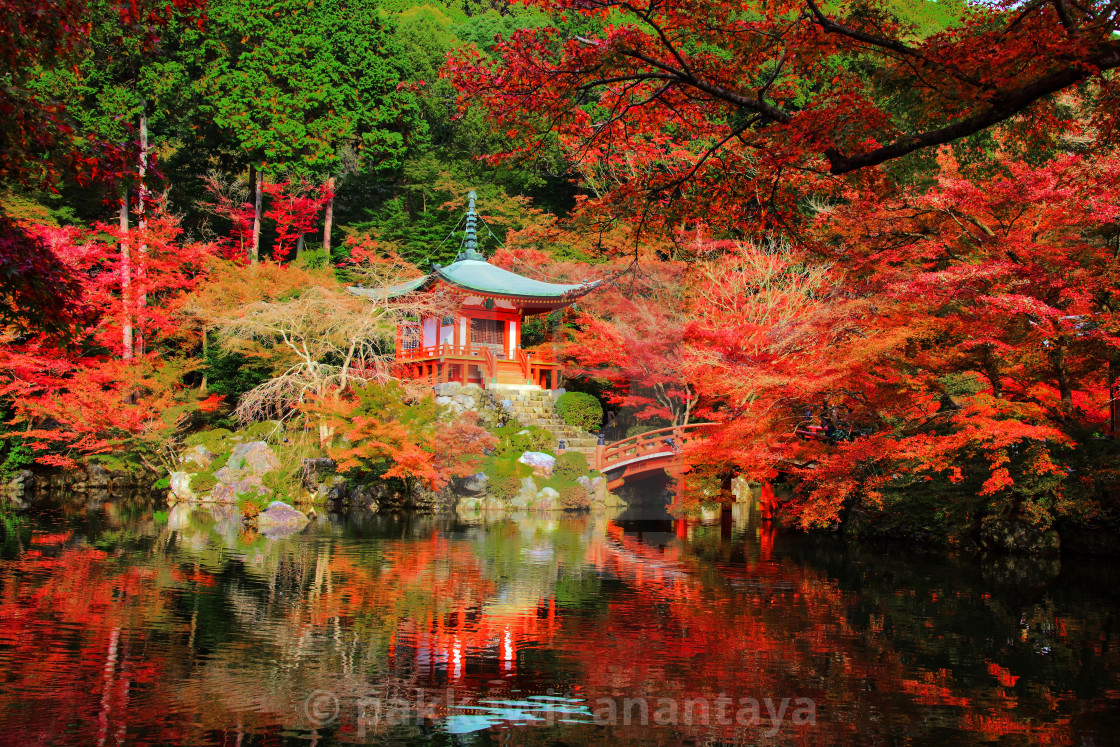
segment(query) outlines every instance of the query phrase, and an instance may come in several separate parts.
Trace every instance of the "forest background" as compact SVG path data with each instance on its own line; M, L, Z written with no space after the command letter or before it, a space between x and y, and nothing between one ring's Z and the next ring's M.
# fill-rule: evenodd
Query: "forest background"
M9 76L0 106L4 138L0 371L4 470L129 455L150 466L166 459L183 433L221 424L337 411L355 387L384 380L394 321L418 309L356 303L346 283L384 284L454 258L466 191L477 190L492 262L553 281L609 277L608 287L564 314L525 328L529 343L560 345L574 386L599 396L635 429L709 419L725 426L689 458L692 501L703 501L727 474L786 475L794 490L783 511L805 527L843 522L880 533L923 534L961 543L995 522L1020 521L1041 532L1061 523L1120 530L1116 482L1118 323L1113 312L1120 204L1114 135L1117 8L1107 3L971 4L917 0L851 4L617 3L452 3L224 0L160 5L65 1L6 10Z

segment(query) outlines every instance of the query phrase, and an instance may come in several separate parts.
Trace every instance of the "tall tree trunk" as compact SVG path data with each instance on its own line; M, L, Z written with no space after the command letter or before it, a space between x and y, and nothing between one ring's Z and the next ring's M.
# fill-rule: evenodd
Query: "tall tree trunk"
M1120 363L1115 359L1111 358L1108 362L1109 406L1110 418L1110 432L1113 439L1120 439Z
M1052 359L1054 367L1054 372L1060 396L1061 405L1063 412L1068 413L1072 410L1072 384L1066 359L1066 339L1064 335L1060 335L1055 341L1052 353Z
M305 248L305 235L301 234L298 238L296 246L296 253L297 257L304 252Z
M121 270L121 300L123 311L122 357L126 360L130 360L133 356L133 334L131 300L131 278L132 274L130 248L128 242L129 220L129 204L128 189L125 185L121 190L119 209L119 226L122 236L120 244Z
M149 195L146 183L146 175L149 155L148 134L148 123L146 115L146 102L143 102L139 122L140 147L138 173L139 177L137 211L138 228L141 236L138 249L137 266L137 280L142 285L144 281L148 249L144 235L147 226L146 211L149 201ZM139 358L144 352L145 342L143 329L138 326L135 337L135 353ZM137 309L146 309L146 293L141 287L137 302Z
M263 177L262 173L253 166L250 166L250 182L254 195L254 217L252 243L250 257L251 264L257 264L259 260L260 232L261 228L262 206L262 185Z
M330 196L325 209L325 218L323 238L323 246L328 262L330 257L331 243L331 235L333 220L333 210L334 198L335 178L332 176L328 178L326 186Z

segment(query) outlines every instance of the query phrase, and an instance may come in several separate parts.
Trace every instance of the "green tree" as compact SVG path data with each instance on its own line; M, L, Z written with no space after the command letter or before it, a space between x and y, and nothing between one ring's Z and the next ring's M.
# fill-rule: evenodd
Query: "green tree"
M400 56L394 45L391 25L374 0L219 0L211 5L209 29L198 32L198 48L203 61L201 76L197 84L202 96L201 110L236 143L242 163L249 166L257 216L251 259L259 257L262 172L324 179L333 193L334 177L346 166L374 172L399 166L410 141L423 126L414 93L403 84ZM324 244L329 251L332 207L328 205Z

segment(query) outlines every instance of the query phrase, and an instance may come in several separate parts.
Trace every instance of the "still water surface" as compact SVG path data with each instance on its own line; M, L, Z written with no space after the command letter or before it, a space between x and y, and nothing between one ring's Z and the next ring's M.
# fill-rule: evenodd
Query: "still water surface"
M1120 568L1098 560L951 559L767 532L737 513L712 524L676 522L655 512L482 518L323 516L301 533L280 540L250 535L206 510L172 509L150 499L91 502L75 499L0 510L0 742L7 744L685 744L1120 744L1120 655L1114 641L1120 605Z

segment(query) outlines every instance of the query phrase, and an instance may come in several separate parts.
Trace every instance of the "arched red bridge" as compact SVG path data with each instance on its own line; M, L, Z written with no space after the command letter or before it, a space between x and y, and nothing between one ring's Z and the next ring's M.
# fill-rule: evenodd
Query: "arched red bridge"
M608 489L614 489L622 485L627 479L653 472L665 472L674 477L681 464L679 456L684 446L694 441L703 439L711 429L718 426L714 423L697 423L686 425L670 427L644 433L606 445L597 446L593 466L608 476Z

